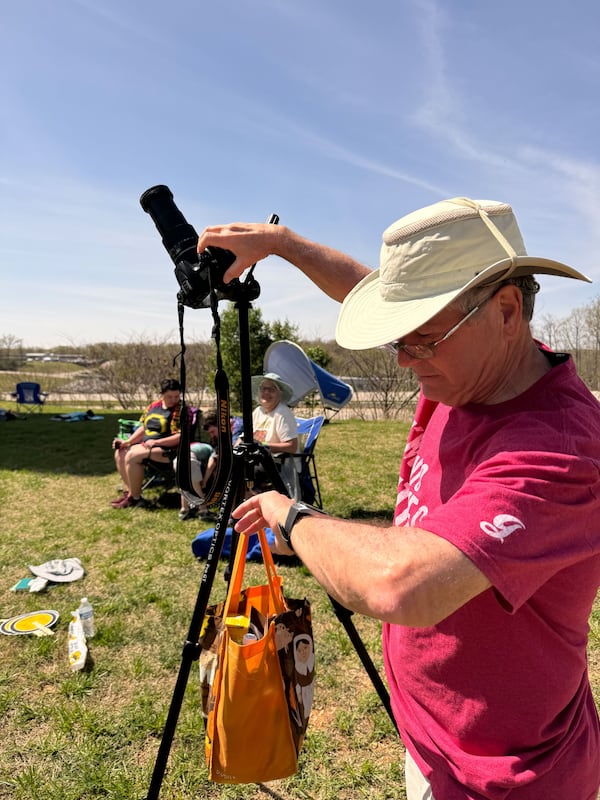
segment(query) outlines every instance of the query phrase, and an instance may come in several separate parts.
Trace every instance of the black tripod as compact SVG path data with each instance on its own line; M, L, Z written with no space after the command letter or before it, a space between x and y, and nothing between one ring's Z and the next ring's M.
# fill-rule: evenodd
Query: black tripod
M233 450L232 468L221 499L218 516L182 654L181 663L146 800L157 800L162 783L192 664L200 655L200 632L205 615L232 511L244 498L246 487L252 484L255 466L262 466L274 488L285 494L286 489L269 452L253 440L251 377L250 362L249 310L252 301L259 296L260 288L255 280L249 277L240 285L239 296L235 303L238 311L243 418L243 439ZM352 613L330 598L337 617L343 625L394 725L388 692L352 622ZM231 545L231 560L235 554L237 537L234 533ZM230 577L232 560L225 577Z

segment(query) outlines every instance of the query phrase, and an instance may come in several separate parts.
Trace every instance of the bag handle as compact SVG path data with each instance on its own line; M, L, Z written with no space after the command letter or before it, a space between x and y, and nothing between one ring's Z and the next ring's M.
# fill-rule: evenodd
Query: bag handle
M235 559L222 617L227 618L231 607L236 608L239 604L248 546L248 536L241 534L238 538ZM269 548L265 530L262 528L257 532L260 545L274 612L278 614L285 612L285 605L278 582L278 576L271 552Z
M285 611L285 604L281 590L281 585L278 581L278 576L272 554L269 547L265 529L261 528L258 532L258 536L261 548L262 555L272 600L275 613L279 614Z

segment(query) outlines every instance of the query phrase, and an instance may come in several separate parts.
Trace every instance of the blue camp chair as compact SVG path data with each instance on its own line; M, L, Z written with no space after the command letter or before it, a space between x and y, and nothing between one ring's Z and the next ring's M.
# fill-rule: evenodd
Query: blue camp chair
M322 415L307 419L296 417L299 441L302 447L297 454L277 454L276 460L283 461L293 459L299 468L300 496L295 498L320 508L323 506L314 452L318 436L326 418Z
M41 412L49 392L42 392L40 384L35 382L21 382L16 385L16 391L11 393L11 397L15 399L17 413L20 413L22 406L27 413L37 412Z
M323 506L314 452L318 436L325 421L325 416L321 415L308 419L297 418L299 436L306 436L303 449L299 456L302 466L300 474L300 478L303 500L320 508Z

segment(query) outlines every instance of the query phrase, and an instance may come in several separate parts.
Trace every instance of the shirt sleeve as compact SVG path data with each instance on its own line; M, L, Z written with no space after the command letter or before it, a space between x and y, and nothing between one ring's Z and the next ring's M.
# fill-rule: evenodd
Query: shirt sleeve
M282 442L286 442L298 437L298 433L297 424L294 416L288 406L278 406L275 418L275 430L277 437L277 441Z
M510 461L498 455L479 465L450 500L425 517L421 527L445 538L465 553L488 578L513 610L526 602L536 590L560 570L600 552L600 538L597 522L600 509L600 489L598 471L594 463L565 454L530 452L512 455Z

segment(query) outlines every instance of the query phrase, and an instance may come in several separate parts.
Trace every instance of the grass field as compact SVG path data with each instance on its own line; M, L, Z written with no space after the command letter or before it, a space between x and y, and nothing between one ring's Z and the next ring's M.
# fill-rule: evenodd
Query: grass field
M0 800L121 800L145 797L181 659L181 655L204 566L193 558L190 543L200 527L197 521L178 522L176 508L114 510L107 505L118 487L110 446L121 413L106 413L100 422L67 423L51 421L52 407L43 414L3 424L0 454L0 502L2 510L0 618L42 608L56 609L61 615L53 637L0 636L0 710L3 718L0 739ZM303 567L280 567L288 595L309 597L313 605L318 670L315 703L297 776L263 786L225 787L208 782L203 760L203 737L197 673L191 672L160 797L169 800L196 798L290 798L404 800L403 752L393 728L327 597ZM351 517L391 518L398 464L408 426L394 422L334 421L323 429L317 447L317 460L326 509L335 514ZM43 595L9 592L10 586L29 574L28 565L77 555L87 571L83 581L56 585ZM97 630L85 672L70 673L67 657L68 615L86 594L94 604ZM371 619L353 619L377 667L381 669L380 626ZM592 619L590 660L596 692L600 686L600 612L597 606ZM262 565L252 564L247 567L247 581L262 582ZM221 569L213 587L213 600L221 599L226 588Z

